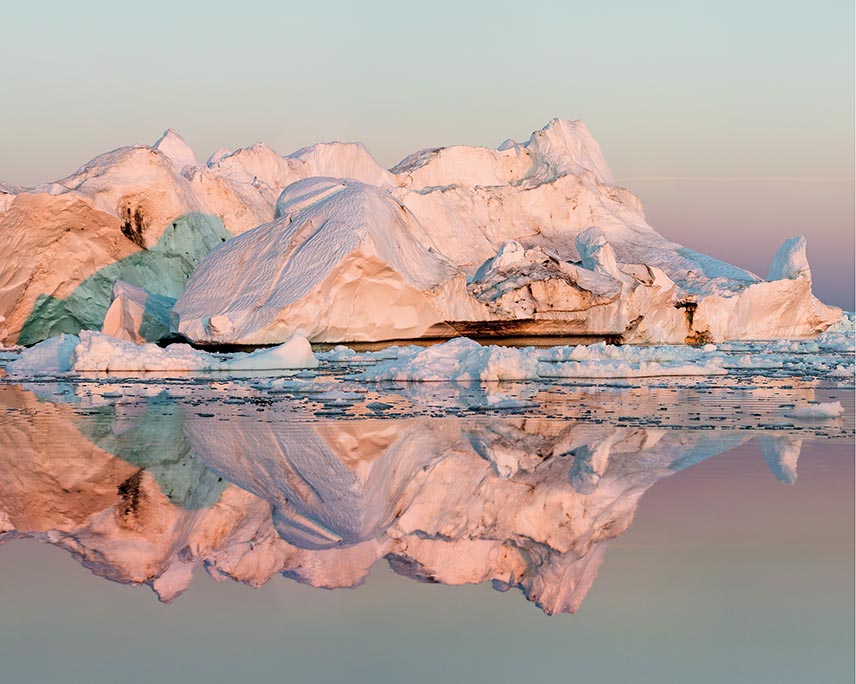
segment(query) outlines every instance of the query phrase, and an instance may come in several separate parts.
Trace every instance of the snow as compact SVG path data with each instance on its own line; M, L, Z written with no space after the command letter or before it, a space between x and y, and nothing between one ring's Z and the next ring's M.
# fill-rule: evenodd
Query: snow
M187 167L194 168L200 166L192 149L178 133L172 129L168 129L163 134L154 144L152 148L166 155L174 165L177 171L182 172Z
M346 178L381 187L392 187L395 183L393 175L378 164L367 149L359 143L330 142L332 143L319 143L302 149L289 155L288 159L296 160L302 163L303 177L323 177Z
M532 155L537 167L534 175L541 174L549 177L570 174L579 175L587 171L593 173L599 182L612 185L615 181L598 144L582 121L570 121L554 118L542 129L533 133L526 145L527 151Z

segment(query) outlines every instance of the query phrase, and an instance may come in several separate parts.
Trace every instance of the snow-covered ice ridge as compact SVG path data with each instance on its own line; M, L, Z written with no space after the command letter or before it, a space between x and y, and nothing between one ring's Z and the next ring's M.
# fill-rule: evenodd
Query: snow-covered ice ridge
M7 343L31 344L61 333L100 330L139 343L177 333L200 344L281 344L297 333L313 342L379 341L466 335L479 337L542 336L607 338L628 343L696 343L813 336L837 322L841 311L814 298L803 237L790 240L773 257L767 280L667 240L646 223L640 202L631 192L616 185L597 143L581 122L554 119L523 143L507 141L495 149L459 146L421 150L388 170L379 166L362 144L320 143L283 157L263 143L231 152L221 149L203 164L172 129L152 146L124 147L99 156L65 179L26 190L0 183L0 255L15 255L0 262L0 333Z

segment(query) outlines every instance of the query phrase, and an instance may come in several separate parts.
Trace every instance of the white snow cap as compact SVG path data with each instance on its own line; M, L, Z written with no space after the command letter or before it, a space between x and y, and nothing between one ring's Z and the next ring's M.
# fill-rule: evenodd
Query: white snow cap
M804 236L798 236L785 241L773 258L766 280L771 281L786 279L793 280L799 278L811 279L811 274L806 252L806 240Z
M153 148L165 154L172 162L179 172L188 166L193 167L198 167L199 163L192 149L176 131L170 128L166 130L160 138L154 143Z

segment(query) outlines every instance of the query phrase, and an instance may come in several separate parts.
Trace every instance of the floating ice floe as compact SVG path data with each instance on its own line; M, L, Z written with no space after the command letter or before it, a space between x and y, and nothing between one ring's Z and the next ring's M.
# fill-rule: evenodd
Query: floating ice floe
M98 332L82 331L79 336L64 335L51 338L23 351L22 356L7 366L7 372L14 376L35 376L54 375L72 372L163 372L186 371L248 371L301 369L318 367L318 361L305 338L295 336L281 345L248 353L236 353L228 355L216 355L195 349L185 344L173 344L163 348L151 343L137 344Z
M472 340L462 338L424 349L410 347L401 351L399 358L379 361L377 365L360 373L358 379L365 381L489 381L534 380L554 378L621 378L667 376L722 375L727 373L721 358L712 357L699 350L687 347L616 347L601 343L589 346L557 347L548 349L484 346Z
M45 341L25 350L8 364L7 371L15 377L80 372L246 371L312 369L324 364L350 374L348 378L360 382L458 382L546 381L560 379L614 379L751 374L828 379L844 383L852 381L856 369L853 331L828 332L813 341L734 342L700 347L684 345L612 345L604 343L541 348L486 345L465 337L430 346L391 347L373 352L358 352L343 346L315 355L307 339L297 334L283 344L249 353L213 354L176 343L163 348L153 344L139 344L84 330L79 336L63 335ZM299 374L287 383L301 383Z

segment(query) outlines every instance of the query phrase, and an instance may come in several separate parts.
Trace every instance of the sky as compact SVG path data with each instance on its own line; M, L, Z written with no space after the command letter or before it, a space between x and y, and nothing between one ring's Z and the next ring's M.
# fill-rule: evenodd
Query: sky
M507 138L524 139L554 116L584 120L600 143L618 181L640 195L651 223L665 236L763 274L779 244L792 235L806 234L818 294L828 302L854 309L854 10L852 1L789 2L672 0L660 2L435 1L430 3L382 2L163 2L74 2L4 2L0 24L0 59L5 66L0 101L0 180L27 186L65 176L100 152L127 144L154 142L166 127L176 128L203 158L221 146L233 149L263 140L284 154L325 139L363 141L382 164L390 166L416 149L453 144L496 146Z

